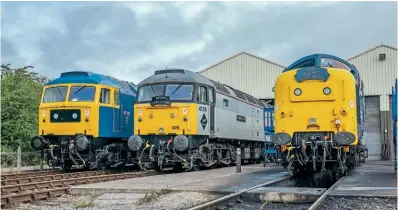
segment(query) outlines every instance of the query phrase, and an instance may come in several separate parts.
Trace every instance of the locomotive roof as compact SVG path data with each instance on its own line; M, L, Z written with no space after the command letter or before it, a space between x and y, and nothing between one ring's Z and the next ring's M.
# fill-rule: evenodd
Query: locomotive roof
M163 70L159 70L155 71L154 75L150 76L139 83L138 86L142 86L157 83L169 83L174 82L178 83L182 82L187 83L197 83L204 84L208 85L212 87L217 91L226 95L228 95L234 98L237 98L246 102L261 106L262 107L266 107L265 103L261 101L250 95L226 85L212 80L203 76L200 74L190 71L182 69L167 69Z
M142 86L148 84L158 83L171 82L188 82L206 84L212 86L214 86L208 79L201 75L188 70L180 69L168 69L164 70L159 70L155 71L154 75L151 76L145 79L138 84L138 86Z
M61 73L60 77L50 81L45 85L64 84L76 83L89 84L101 84L119 88L120 92L126 94L133 95L135 96L137 92L136 91L137 87L138 86L133 83L125 81L119 80L115 78L108 76L91 72L85 71L69 71L71 72L67 72Z
M316 67L320 67L320 62L321 58L326 58L335 60L340 62L346 65L353 71L356 73L358 73L358 71L354 65L339 57L333 55L317 53L318 54L315 54L309 55L299 59L283 70L283 72L289 71L292 70L292 66L293 67L297 64L303 61L313 58L315 59L315 65Z

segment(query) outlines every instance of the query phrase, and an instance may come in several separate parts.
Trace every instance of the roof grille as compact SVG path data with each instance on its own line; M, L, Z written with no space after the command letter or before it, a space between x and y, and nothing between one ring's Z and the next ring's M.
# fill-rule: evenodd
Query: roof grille
M154 75L164 74L171 73L178 73L185 74L185 71L182 69L168 69L164 70L159 70L155 71Z
M67 72L61 73L61 77L70 76L89 76L88 73L89 72L77 71L73 71L71 72Z

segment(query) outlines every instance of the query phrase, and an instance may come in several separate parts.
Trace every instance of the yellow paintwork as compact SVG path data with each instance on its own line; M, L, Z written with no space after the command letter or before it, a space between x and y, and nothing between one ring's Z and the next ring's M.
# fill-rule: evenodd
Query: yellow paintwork
M41 103L39 107L39 125L38 134L41 135L53 134L56 135L74 135L77 133L84 133L85 129L87 135L91 135L98 138L99 128L99 106L106 106L110 107L119 108L120 105L114 105L114 91L119 89L111 86L92 84L86 84L87 87L91 86L96 88L94 102L77 102L69 101L69 90L71 86L80 86L84 84L79 83L77 84L65 84L49 85L44 87L42 93L41 102L43 100L45 89L57 86L68 86L68 89L65 101L61 102ZM60 110L63 109L81 109L81 122L57 123L50 123L50 111L54 109ZM100 103L100 96L101 88L107 88L111 90L110 95L110 104ZM84 121L87 117L88 122ZM88 114L86 115L87 110Z
M142 135L154 134L159 135L173 133L179 134L183 134L184 129L186 135L196 135L198 132L198 104L190 103L179 103L175 102L170 106L152 106L148 103L134 105L134 135ZM164 129L164 133L159 133L159 127ZM174 118L170 118L172 113L174 113ZM183 119L185 117L188 119L185 123ZM178 129L173 129L173 126L178 126ZM151 120L150 115L152 114L153 118ZM143 119L139 122L139 118ZM138 130L141 132L138 134Z
M292 136L294 132L315 132L320 131L337 132L336 123L336 119L340 119L340 126L339 131L345 131L353 133L356 138L354 144L358 144L357 127L357 116L356 97L355 80L353 75L347 70L332 68L327 68L330 76L327 82L315 81L305 81L301 83L297 83L294 77L298 70L292 70L281 74L277 79L275 83L275 132L285 132ZM330 95L326 95L322 92L324 87L328 87L332 90ZM315 126L310 126L309 121L311 117L315 117L317 122ZM294 95L294 88L300 88L303 93L299 96Z

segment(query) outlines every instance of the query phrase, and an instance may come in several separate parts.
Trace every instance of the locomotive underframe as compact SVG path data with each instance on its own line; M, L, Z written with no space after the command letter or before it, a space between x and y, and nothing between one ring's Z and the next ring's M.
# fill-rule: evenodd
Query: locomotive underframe
M342 146L342 145L337 146L333 139L333 132L303 132L294 134L291 142L291 146L282 149L282 165L289 171L291 171L295 174L300 174L310 172L316 172L328 170L331 170L335 172L335 176L341 176L348 173L361 163L364 163L367 156L367 148L360 143L357 145Z
M259 163L263 157L261 150L263 147L264 142L253 141L233 140L229 139L209 138L206 136L187 136L189 144L187 149L183 151L178 151L174 148L172 139L176 136L170 135L153 135L149 136L140 136L150 144L139 150L138 164L143 168L161 171L164 169L171 168L176 171L189 170L199 170L202 168L214 168L218 166L227 166L231 164L235 164L236 158L236 148L241 147L241 158L242 162L252 163L254 162Z
M91 136L84 136L87 141L86 145L83 147L76 142L76 138L84 135L65 135L64 136L50 135L41 136L45 141L43 144L44 159L49 167L60 167L66 170L70 169L74 166L83 166L87 169L104 169L110 167L123 167L125 164L133 162L135 153L129 150L127 146L127 141L123 139L99 138L95 138Z

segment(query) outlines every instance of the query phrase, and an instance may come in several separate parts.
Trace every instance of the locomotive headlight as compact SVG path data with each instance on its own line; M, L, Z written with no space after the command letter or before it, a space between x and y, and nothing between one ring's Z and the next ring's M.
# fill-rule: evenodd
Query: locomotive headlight
M294 91L294 93L296 96L300 96L302 94L302 90L300 88L296 88Z
M79 116L75 113L73 113L72 116L73 119L75 119Z
M164 133L164 128L162 127L159 128L159 133Z
M316 118L312 117L310 119L310 124L316 124Z
M59 116L56 112L53 116L54 119L58 119Z
M325 87L323 90L323 92L325 95L329 95L331 93L331 89L329 87Z
M171 113L170 117L173 119L175 116L175 114L173 113Z

